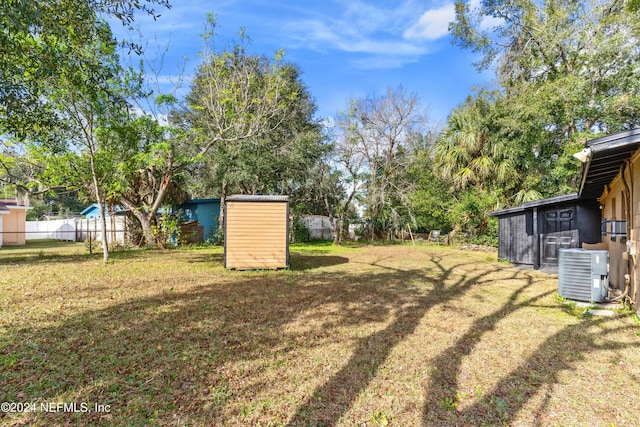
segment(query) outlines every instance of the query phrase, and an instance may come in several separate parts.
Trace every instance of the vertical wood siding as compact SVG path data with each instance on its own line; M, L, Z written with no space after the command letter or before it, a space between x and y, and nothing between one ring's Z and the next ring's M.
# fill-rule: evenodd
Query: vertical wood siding
M532 227L532 223L531 212L527 212L529 211L501 217L499 218L499 257L515 264L533 264L534 238Z

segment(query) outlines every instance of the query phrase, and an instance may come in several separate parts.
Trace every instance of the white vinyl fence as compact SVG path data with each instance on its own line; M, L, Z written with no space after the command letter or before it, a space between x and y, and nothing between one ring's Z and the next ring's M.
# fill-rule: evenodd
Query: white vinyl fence
M77 219L60 219L62 220L39 221L26 221L26 240L48 239L68 241L78 241L76 234L76 227Z
M87 240L103 241L102 231L99 219L62 219L60 220L38 221L26 221L26 240L44 239L48 239L79 242ZM115 242L123 244L128 242L128 229L125 217L109 217L107 220L107 242L111 243Z

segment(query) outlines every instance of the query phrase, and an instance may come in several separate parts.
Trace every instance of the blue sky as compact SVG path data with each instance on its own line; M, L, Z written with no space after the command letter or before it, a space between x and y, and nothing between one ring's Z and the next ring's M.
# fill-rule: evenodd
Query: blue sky
M176 81L186 57L184 72L187 82L200 60L198 54L202 46L201 36L207 12L217 15L218 24L216 44L223 45L236 37L241 26L252 39L251 52L272 57L279 48L284 49L286 60L297 64L302 71L302 78L317 102L319 118L330 118L345 109L350 99L373 95L383 95L387 88L402 85L409 91L417 93L432 122L443 124L450 110L463 101L472 90L472 86L488 84L493 79L490 72L479 74L471 65L476 58L472 53L452 45L446 26L453 18L453 3L448 1L325 0L321 1L297 0L249 0L239 1L173 0L171 9L161 11L162 16L155 21L145 16L138 16L136 23L149 56L153 57L163 46L168 45L159 79L165 83L163 90L168 90L167 82ZM117 35L122 32L122 27L114 26Z

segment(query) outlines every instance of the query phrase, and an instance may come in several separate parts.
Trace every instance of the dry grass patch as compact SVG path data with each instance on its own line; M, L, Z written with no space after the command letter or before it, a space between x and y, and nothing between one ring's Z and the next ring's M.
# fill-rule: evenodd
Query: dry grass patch
M240 272L223 270L221 248L165 251L128 251L115 254L108 266L71 244L67 253L49 254L43 250L0 250L0 401L36 403L36 412L0 414L0 422L7 425L361 425L473 425L639 425L640 328L626 312L612 318L579 317L555 298L557 279L537 272L518 270L497 262L494 255L435 246L405 246L340 248L324 245L293 246L291 271ZM42 412L39 404L54 402L109 405L109 412Z

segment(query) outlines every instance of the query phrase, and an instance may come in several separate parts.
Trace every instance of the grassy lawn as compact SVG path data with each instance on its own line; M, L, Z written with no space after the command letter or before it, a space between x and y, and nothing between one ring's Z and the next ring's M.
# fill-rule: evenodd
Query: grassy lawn
M243 272L223 270L221 248L118 252L107 266L101 264L101 254L90 256L82 244L63 244L57 247L0 248L0 401L36 403L35 413L0 413L0 425L82 425L137 426L148 425L425 426L629 426L640 425L640 325L631 314L622 312L613 317L587 316L556 298L557 279L538 272L519 270L497 261L495 255L431 245L345 248L322 245L292 246L290 271ZM76 413L57 407L57 403L76 403Z

